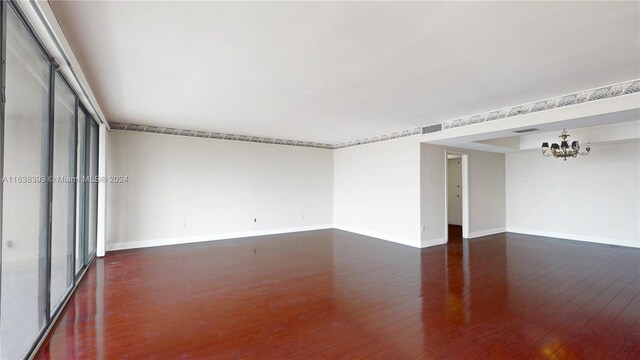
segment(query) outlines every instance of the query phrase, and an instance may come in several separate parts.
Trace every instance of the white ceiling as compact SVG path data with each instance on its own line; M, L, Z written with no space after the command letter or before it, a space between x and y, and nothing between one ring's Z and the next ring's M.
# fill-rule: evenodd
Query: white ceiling
M640 2L518 2L380 3L188 2L55 2L51 5L109 121L331 143L364 138L636 78L640 78Z

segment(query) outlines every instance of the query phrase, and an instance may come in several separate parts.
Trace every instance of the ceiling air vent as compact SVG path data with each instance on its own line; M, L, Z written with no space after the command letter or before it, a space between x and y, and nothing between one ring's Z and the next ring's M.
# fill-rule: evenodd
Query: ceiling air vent
M422 134L432 133L435 132L442 131L442 124L433 124L435 125L426 126L422 128Z
M536 131L539 129L536 128L531 128L527 129L523 129L514 131L516 133L524 133Z

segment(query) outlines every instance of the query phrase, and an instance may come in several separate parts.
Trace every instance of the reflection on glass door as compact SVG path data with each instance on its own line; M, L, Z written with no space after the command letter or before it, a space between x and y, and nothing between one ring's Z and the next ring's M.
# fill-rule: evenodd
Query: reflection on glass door
M6 19L6 100L4 122L5 127L3 156L5 181L3 185L2 238L2 260L0 344L0 359L20 359L27 355L39 333L46 324L48 301L46 294L47 277L48 201L48 186L45 180L48 174L50 64L15 13L9 9Z

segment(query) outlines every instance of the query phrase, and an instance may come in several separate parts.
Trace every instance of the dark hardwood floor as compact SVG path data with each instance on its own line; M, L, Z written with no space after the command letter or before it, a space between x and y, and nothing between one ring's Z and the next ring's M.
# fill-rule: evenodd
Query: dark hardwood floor
M420 250L337 230L327 230L245 239L114 252L94 263L47 342L36 357L42 359L145 359L149 358L282 359L479 359L521 358L640 359L640 250L505 233L462 242L459 229L453 227L449 244Z

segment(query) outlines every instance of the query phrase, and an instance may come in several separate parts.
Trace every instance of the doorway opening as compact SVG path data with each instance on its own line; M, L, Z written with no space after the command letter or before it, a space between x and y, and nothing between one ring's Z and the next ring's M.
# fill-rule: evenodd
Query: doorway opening
M445 174L446 178L445 185L446 207L445 226L447 233L447 241L453 238L469 238L469 222L468 199L468 155L462 153L446 152L446 157Z

